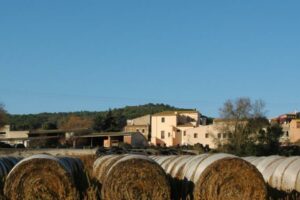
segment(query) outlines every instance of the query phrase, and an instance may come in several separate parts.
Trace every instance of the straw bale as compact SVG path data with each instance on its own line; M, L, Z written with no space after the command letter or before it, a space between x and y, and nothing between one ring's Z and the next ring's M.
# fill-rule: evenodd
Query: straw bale
M4 193L7 198L11 200L30 200L34 199L53 200L76 200L80 199L81 195L80 191L84 190L85 181L83 180L84 176L82 171L83 167L82 163L79 159L66 157L55 157L48 155L34 155L20 161L10 172L7 177L4 189Z
M223 158L213 163L206 168L200 176L198 180L195 185L194 194L194 199L205 200L230 200L253 199L267 199L267 188L265 184L262 176L255 167L239 158Z
M267 190L262 176L254 166L243 160L234 156L226 154L203 154L196 156L178 156L174 157L164 156L155 156L151 157L159 164L161 165L166 172L171 177L172 195L172 199L216 200L220 199L224 200L257 199L267 199Z
M137 155L124 155L122 156L105 156L96 161L94 166L98 166L100 167L95 167L95 172L99 173L97 176L102 185L101 194L102 199L119 200L119 199L128 200L133 200L137 199L142 200L169 200L171 197L171 190L169 182L167 177L165 173L161 167L151 159L145 156ZM102 163L104 167L99 166Z

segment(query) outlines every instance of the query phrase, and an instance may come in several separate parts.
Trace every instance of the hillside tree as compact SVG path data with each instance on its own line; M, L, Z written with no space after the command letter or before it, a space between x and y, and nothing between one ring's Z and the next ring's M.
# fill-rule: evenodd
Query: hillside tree
M6 112L4 104L0 104L0 128L1 128L5 125L7 124L7 110Z
M62 122L59 127L59 128L64 130L75 129L91 128L93 123L92 119L88 118L81 117L73 115L72 115L68 117L66 121Z

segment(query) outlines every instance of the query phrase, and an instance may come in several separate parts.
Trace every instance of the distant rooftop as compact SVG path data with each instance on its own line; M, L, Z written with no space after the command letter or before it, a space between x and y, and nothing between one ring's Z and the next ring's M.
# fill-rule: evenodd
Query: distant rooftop
M196 110L190 109L192 110L181 110L169 111L165 111L158 113L152 115L154 116L171 116L179 114L187 114L200 113Z
M29 134L45 134L60 133L72 132L79 133L88 133L92 132L92 130L87 128L82 128L84 129L72 129L64 130L60 129L50 130L33 130L29 131Z

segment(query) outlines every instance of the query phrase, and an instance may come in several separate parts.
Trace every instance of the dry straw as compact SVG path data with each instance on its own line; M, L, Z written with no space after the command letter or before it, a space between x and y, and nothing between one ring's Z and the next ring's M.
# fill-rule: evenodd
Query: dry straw
M128 200L133 200L137 199L142 200L169 200L171 197L171 190L169 182L167 177L165 173L161 167L151 159L145 156L137 155L111 155L102 157L95 161L94 168L94 175L101 184L101 195L102 199L119 200L119 199Z
M152 156L151 158L161 165L162 167L170 177L172 185L172 199L183 199L206 200L230 200L253 199L267 199L267 190L262 176L254 166L243 160L234 156L226 154L204 154L197 156Z
M85 180L82 171L83 167L82 163L79 159L66 157L55 157L48 155L34 155L20 161L10 172L7 177L4 189L4 193L7 198L11 200L37 199L50 200L58 200L62 199L67 200L77 200L81 198L80 193L84 186Z

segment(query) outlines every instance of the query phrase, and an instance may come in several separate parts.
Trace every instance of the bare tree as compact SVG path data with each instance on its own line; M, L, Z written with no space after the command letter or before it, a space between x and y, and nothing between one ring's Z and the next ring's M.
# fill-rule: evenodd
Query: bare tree
M265 117L265 113L264 109L266 104L261 100L257 100L253 102L247 97L242 97L244 98L239 98L235 100L227 100L224 104L222 108L220 109L220 113L221 119L219 123L219 128L221 132L226 133L230 136L228 139L228 144L232 150L238 153L242 151L246 143L253 142L253 139L256 133L268 123Z

